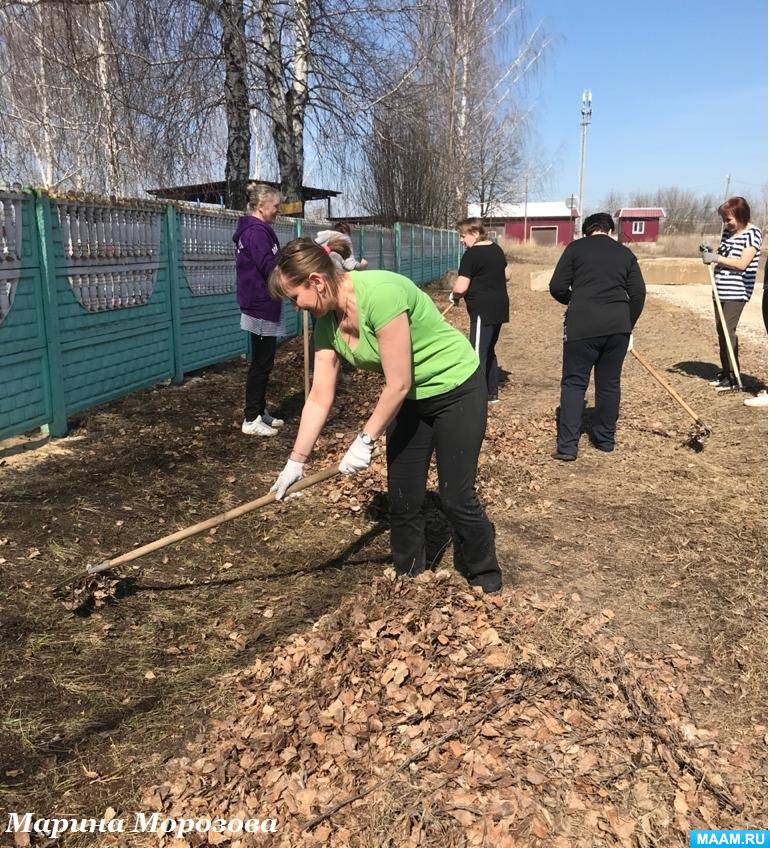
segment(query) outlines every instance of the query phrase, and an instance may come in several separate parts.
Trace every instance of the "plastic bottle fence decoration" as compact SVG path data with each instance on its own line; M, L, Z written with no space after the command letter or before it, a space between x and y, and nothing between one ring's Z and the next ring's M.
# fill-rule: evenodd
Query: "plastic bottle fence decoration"
M0 326L4 322L12 307L20 274L22 255L22 197L4 194L0 201L0 248L2 255L0 262Z
M55 205L60 227L64 259L67 266L69 284L78 302L89 312L101 312L146 304L151 299L160 263L159 252L162 209L144 205L112 205L79 201L56 200Z
M235 292L234 244L232 238L239 214L219 211L215 215L199 212L184 211L180 213L181 223L182 259L188 287L193 296L202 296Z

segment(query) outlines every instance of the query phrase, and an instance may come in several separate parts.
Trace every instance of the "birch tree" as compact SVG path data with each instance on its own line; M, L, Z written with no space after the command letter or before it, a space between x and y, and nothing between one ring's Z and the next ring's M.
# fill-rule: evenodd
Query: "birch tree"
M52 188L73 188L108 193L141 193L148 187L196 170L210 173L208 165L218 146L222 86L211 88L212 72L218 64L220 51L208 15L187 0L119 0L23 3L0 0L0 134L3 138L0 179L37 183ZM206 144L200 144L200 132L204 126L209 137Z
M227 126L227 142L225 172L226 190L226 205L232 209L244 209L246 200L246 186L250 173L251 131L249 87L247 77L247 48L243 0L223 0L215 7L222 31L222 52L224 67L224 97Z

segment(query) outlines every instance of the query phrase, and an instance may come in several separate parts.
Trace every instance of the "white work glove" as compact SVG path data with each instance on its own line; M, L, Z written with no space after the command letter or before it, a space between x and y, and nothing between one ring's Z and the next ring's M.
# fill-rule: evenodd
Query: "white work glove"
M276 493L276 500L282 500L290 486L300 480L304 477L304 463L289 459L273 485L269 491Z
M707 243L704 242L699 245L699 251L704 264L712 264L719 261L719 255L712 250L711 246Z
M455 295L454 291L450 291L448 300L454 307L459 301L459 296Z
M359 434L348 450L340 463L339 468L340 472L344 474L353 474L366 469L371 463L374 446L374 442L367 444L363 437L364 434Z
M633 350L634 344L634 338L633 333L631 333L629 338L629 342L627 350L628 354L629 353Z

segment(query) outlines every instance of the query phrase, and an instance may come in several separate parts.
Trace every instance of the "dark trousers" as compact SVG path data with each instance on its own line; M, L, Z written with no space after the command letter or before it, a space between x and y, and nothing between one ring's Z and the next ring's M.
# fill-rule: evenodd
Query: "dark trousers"
M266 391L269 377L274 364L277 342L277 338L272 336L260 336L250 332L251 350L251 360L246 382L244 420L253 421L264 412L266 403Z
M482 324L480 317L470 315L470 341L478 356L482 370L486 378L487 392L489 398L498 397L498 383L499 371L495 348L501 329L502 324Z
M423 515L421 511L425 497L430 459L435 449L442 507L456 533L464 572L471 584L492 592L501 586L501 575L496 555L493 527L478 499L475 489L478 458L486 428L487 412L487 388L479 368L465 383L453 390L433 398L418 400L407 399L388 430L387 454L392 553L396 573L415 575L426 569L426 559Z
M739 347L737 335L737 326L745 305L745 301L720 301L721 303L730 342L734 353L737 366L740 372L739 353ZM714 302L714 308L720 356L722 374L735 381L735 379L728 349L717 310L716 302Z
M592 429L593 438L598 447L610 450L614 447L616 425L619 413L621 373L629 342L629 334L612 334L612 335L565 342L563 348L563 367L561 387L561 402L558 429L557 448L560 453L572 455L577 454L585 396L592 368L594 371L595 393L595 407Z
M768 292L766 288L763 290L762 303L762 312L763 320L767 333L768 327Z

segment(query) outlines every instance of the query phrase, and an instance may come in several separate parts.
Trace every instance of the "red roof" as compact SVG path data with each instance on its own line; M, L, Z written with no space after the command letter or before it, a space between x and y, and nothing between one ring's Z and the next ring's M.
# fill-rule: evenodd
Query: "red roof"
M616 212L615 218L659 218L666 217L664 210L659 207L625 207Z

